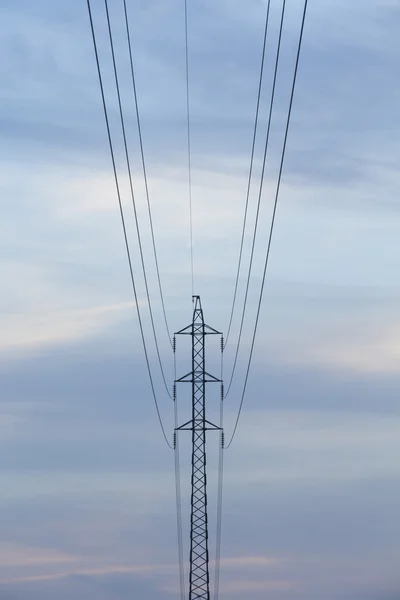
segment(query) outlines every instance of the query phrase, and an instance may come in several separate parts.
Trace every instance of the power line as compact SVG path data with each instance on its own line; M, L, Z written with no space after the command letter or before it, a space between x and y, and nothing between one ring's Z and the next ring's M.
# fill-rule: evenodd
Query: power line
M219 596L220 578L221 536L222 538L222 512L223 490L224 449L223 412L224 391L223 382L223 361L224 341L221 335L221 371L220 375L221 383L220 408L220 418L219 422L220 432L220 440L218 466L217 493L217 507L216 530L216 544L215 567L214 596L214 600L218 600Z
M184 0L185 35L185 49L186 71L186 100L187 122L187 139L188 161L188 173L189 203L190 237L191 270L191 276L192 296L194 296L194 269L193 246L193 226L192 203L192 185L191 162L191 140L190 117L190 105L189 82L189 67L188 44L188 19L187 0Z
M280 164L278 179L275 196L273 212L270 229L261 287L256 317L255 325L252 338L250 354L239 409L232 435L226 449L230 447L235 436L243 405L249 374L253 354L263 295L270 252L272 238L279 195L285 155L293 102L296 83L304 29L308 3L308 0L305 0L298 45L293 81L291 92L290 101L286 124L284 140Z
M138 102L137 91L132 52L128 14L126 0L123 0L124 6L124 12L129 52L131 73L135 106L141 155L142 164L144 179L146 196L151 234L154 257L155 261L158 284L160 295L164 319L169 341L172 348L172 341L166 313L164 298L162 287L157 253L155 239L154 229L150 203L147 173L145 162L143 143Z
M123 209L114 153L106 103L98 53L96 38L93 22L90 0L87 0L87 4L96 62L103 107L111 158L118 201L124 239L129 267L133 293L136 307L140 331L147 369L154 402L158 418L163 436L168 446L172 449L171 445L168 441L162 421L154 385L144 334L143 326L139 306L135 281L133 273L132 262L129 247Z
M117 68L116 63L113 39L108 6L108 0L105 0L105 5L108 29L113 64L113 68L116 88L118 101L120 118L128 173L130 188L133 209L137 235L142 268L149 311L152 329L155 343L156 351L164 385L168 395L172 399L166 380L161 358L155 327L146 272L141 238L135 198L131 170L129 154L127 142L126 132L122 106Z
M181 600L185 600L184 566L183 553L183 542L182 519L181 485L180 472L179 437L177 433L177 429L179 425L177 391L176 383L174 383L173 393L174 405L174 425L175 429L174 436L174 449L175 477L176 499L177 531L178 552L179 566L179 575ZM174 382L177 378L176 363L176 339L174 336L173 341L174 363Z
M258 197L255 223L252 241L251 252L246 283L245 296L242 311L239 333L232 370L225 398L229 393L232 385L233 379L236 369L238 357L241 341L246 310L251 275L254 256L255 244L256 240L263 187L267 154L269 146L269 138L272 119L272 115L275 97L276 85L279 62L285 12L286 0L283 0L277 49L275 63L274 74L269 113L266 138Z
M228 342L235 308L242 260L245 233L247 221L248 208L253 168L255 148L257 130L263 77L267 37L270 8L270 0L268 0L265 24L260 71L256 109L254 125L249 174L248 178L246 198L241 238L239 256L232 305L228 327L225 342L225 347Z

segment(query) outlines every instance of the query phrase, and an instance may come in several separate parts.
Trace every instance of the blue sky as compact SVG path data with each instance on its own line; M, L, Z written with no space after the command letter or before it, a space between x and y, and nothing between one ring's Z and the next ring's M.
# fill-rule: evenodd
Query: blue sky
M268 277L248 392L237 438L225 457L226 467L220 598L323 600L350 599L397 600L400 529L398 517L400 428L398 237L398 162L400 153L398 68L400 8L393 0L310 0L301 62ZM0 403L0 598L6 600L84 598L88 600L177 598L178 590L173 460L160 435L147 379L125 256L85 2L1 1L0 134L2 207L0 269L2 279L0 361L2 396ZM207 322L218 330L227 330L248 172L265 6L262 0L206 0L189 4L193 165L194 248L196 292L201 294ZM183 7L177 0L129 2L133 46L153 214L168 315L173 331L186 326L191 318L186 150ZM233 391L226 403L226 429L229 436L236 415L261 276L266 237L280 153L302 3L289 0L282 56L245 336ZM102 1L92 0L111 117L141 305L161 409L168 433L173 427L171 402L163 391L150 330L127 187ZM172 381L172 366L157 295L123 29L121 1L111 6L126 111L136 193L155 312L168 379ZM274 1L254 174L259 177L280 5ZM214 529L217 440L210 439L210 521ZM184 517L188 523L188 440L182 440ZM210 352L209 371L218 371L217 352ZM209 396L210 416L218 409L215 390ZM250 224L255 216L256 187L252 188ZM226 352L226 373L232 364L233 343ZM183 395L180 402L183 415L190 400ZM182 346L178 366L181 371L185 365Z

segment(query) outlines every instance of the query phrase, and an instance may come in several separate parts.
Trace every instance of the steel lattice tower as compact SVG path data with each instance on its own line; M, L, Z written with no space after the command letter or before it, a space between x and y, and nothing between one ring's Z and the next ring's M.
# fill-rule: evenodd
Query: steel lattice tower
M206 383L211 382L220 382L220 380L205 371L205 335L221 333L205 324L199 295L192 297L195 303L192 323L175 334L178 335L192 335L192 369L190 373L176 380L176 383L192 383L192 418L176 430L192 430L191 493L190 548L189 600L210 600L209 575L208 528L207 505L206 443L206 430L221 430L206 419L205 399Z

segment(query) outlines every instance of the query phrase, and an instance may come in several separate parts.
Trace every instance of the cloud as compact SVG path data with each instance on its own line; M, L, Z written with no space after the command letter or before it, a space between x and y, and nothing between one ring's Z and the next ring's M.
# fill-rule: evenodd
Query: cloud
M226 484L235 488L242 482L303 481L307 480L344 481L385 477L396 477L395 457L398 451L399 419L393 415L383 416L361 413L326 411L263 412L257 411L243 415L241 425L242 430L240 450L232 451L238 461L241 452L240 464L253 465L241 470L237 465L236 470L226 474ZM227 431L233 419L229 412L226 416Z
M227 585L223 586L222 590L224 594L238 594L256 592L288 591L292 590L296 590L297 586L295 582L289 581L268 581L240 580L238 581L232 581Z
M2 569L13 567L38 567L50 565L56 565L64 563L76 562L79 558L56 552L48 553L39 548L19 548L15 546L5 544L0 549L0 560Z
M132 303L122 303L114 305L96 306L85 309L72 310L64 312L58 310L34 315L27 318L9 318L2 345L0 347L0 351L9 353L15 349L43 348L44 345L53 345L73 341L95 335L120 322L125 322L127 312L132 310Z
M356 371L369 374L374 373L381 375L387 373L397 373L400 350L400 328L397 323L393 323L385 330L372 331L372 336L354 343L348 342L343 334L343 340L329 347L321 344L302 354L298 354L294 360L298 360L300 364L322 365L326 367L339 370Z
M236 557L225 557L221 558L220 563L223 568L228 569L247 568L245 567L254 568L264 568L268 567L273 566L282 562L279 558L263 556L238 556Z
M304 341L304 330L290 337L286 336L269 343L270 352L273 353L273 361L282 364L289 364L293 366L305 366L320 368L342 373L356 373L381 376L388 374L396 374L398 361L400 353L400 329L396 315L369 323L363 329L360 324L354 324L352 309L348 308L348 315L342 320L334 319L332 323L325 328L321 323L319 319L314 321L314 329L310 331L306 345Z
M7 585L21 583L29 583L67 579L71 577L80 577L101 578L105 576L132 575L138 575L147 576L157 574L170 574L171 571L175 572L177 569L177 565L170 566L148 565L114 565L112 566L83 568L79 567L45 574L0 579L0 585ZM53 563L72 562L79 562L81 559L77 558L62 561L56 558L49 560L43 560L42 566L50 567ZM36 563L40 564L38 560L22 566L29 566Z

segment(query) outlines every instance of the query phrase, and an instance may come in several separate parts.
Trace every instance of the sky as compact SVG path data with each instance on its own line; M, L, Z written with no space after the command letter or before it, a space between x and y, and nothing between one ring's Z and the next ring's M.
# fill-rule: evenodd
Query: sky
M396 0L310 0L269 266L249 383L237 435L225 456L224 503L220 597L254 600L396 600L400 597L399 558L400 349L398 204L400 143L398 74L400 6ZM153 600L179 598L173 454L162 439L148 381L127 265L85 1L0 0L0 99L1 273L0 320L0 480L0 599ZM195 293L201 295L206 322L226 334L234 286L250 157L266 2L261 0L204 0L188 3ZM128 1L145 156L166 311L172 332L184 328L192 319L188 190L183 2L176 0ZM302 11L301 0L288 0L260 219L242 344L232 390L225 402L225 432L229 438L237 414L256 311ZM126 174L103 1L91 0L141 312L161 413L169 441L173 432L173 408L161 380L151 329ZM160 306L145 198L121 0L110 5L139 219L155 320L167 382L173 384L173 364ZM265 136L281 3L271 0L272 11L243 263L248 264ZM208 450L211 573L214 563L218 438L210 432ZM185 552L188 557L190 439L181 435L182 486ZM240 314L236 312L223 363L227 380L231 372ZM207 371L219 374L219 341L209 340ZM188 346L178 340L177 374L187 372ZM209 389L206 406L211 420L218 413L218 389ZM187 417L191 402L185 389L179 392L180 419ZM244 271L239 286L239 306L244 301Z

